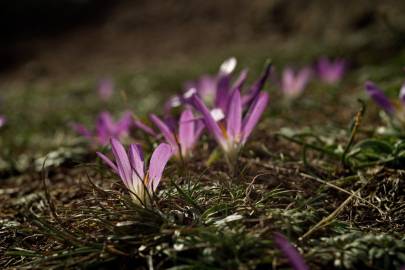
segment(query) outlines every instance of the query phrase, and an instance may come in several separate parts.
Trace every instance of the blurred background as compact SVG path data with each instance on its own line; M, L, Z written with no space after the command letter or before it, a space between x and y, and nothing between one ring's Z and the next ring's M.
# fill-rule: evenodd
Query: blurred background
M222 61L232 56L238 59L238 70L249 66L250 72L248 80L252 81L263 69L266 59L272 59L276 78L284 66L301 67L305 65L311 65L321 56L345 58L350 63L349 83L344 90L365 96L363 85L366 79L387 83L381 85L395 96L403 79L403 69L405 61L405 1L340 0L311 0L303 1L281 0L223 0L219 1L159 0L154 1L140 0L0 0L0 115L7 117L7 124L1 129L0 143L4 156L31 151L44 153L61 145L74 145L78 135L71 130L71 123L80 122L91 128L100 111L108 110L117 118L124 110L132 110L136 116L146 119L149 112L161 113L161 105L172 94L180 91L185 81L194 79L205 73L215 73ZM97 96L97 84L101 78L110 78L114 83L115 93L108 102L101 102ZM311 89L307 100L318 115L324 96L315 97L318 92ZM358 99L348 96L344 106L356 111ZM270 89L273 100L277 100L278 89ZM318 90L320 94L330 93L321 85ZM273 80L265 89L278 87ZM339 105L329 109L332 116ZM305 102L298 102L308 111L308 107ZM347 123L347 117L342 117L342 122ZM277 109L273 102L271 108Z
M372 56L375 61L388 57L405 43L405 1L385 1L355 0L330 1L313 0L303 1L281 0L254 0L250 1L236 0L208 1L167 0L161 1L133 0L15 0L0 2L0 83L46 79L57 80L86 75L99 76L116 72L170 62L179 65L188 65L212 55L213 58L235 54L246 49L251 51L253 56L259 49L264 54L274 57L271 52L284 52L285 57L292 52L291 58L296 58L295 51L302 60L313 55L332 52L337 55L345 54L351 56L354 63L361 57L370 57L369 50L375 50L378 54ZM367 49L367 55L362 54ZM301 47L306 49L295 50Z

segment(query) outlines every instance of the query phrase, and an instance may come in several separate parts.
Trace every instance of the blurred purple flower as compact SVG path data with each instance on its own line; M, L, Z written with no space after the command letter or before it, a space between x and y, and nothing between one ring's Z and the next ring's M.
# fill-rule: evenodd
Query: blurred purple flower
M94 131L91 131L81 124L75 123L71 127L79 134L101 145L106 145L110 138L122 139L124 137L128 135L133 124L132 112L125 112L121 118L116 123L112 118L111 114L108 112L103 112L99 114Z
M99 81L97 89L98 93L99 96L101 100L106 101L110 99L113 93L114 89L114 84L112 80L107 78L104 78Z
M375 103L383 109L386 113L392 117L396 118L401 125L405 125L405 82L401 87L399 94L399 101L394 100L390 100L379 87L372 82L368 80L365 84L365 89L369 96L373 99Z
M0 116L0 128L4 126L5 125L7 121L5 116L1 115Z
M217 113L210 112L199 96L194 95L192 99L192 103L199 112L201 113L207 128L214 137L222 149L229 158L234 158L245 143L258 122L268 103L268 94L264 92L259 93L251 104L244 118L243 117L243 111L242 100L239 89L235 89L230 98L228 110L224 113L221 108L215 109L219 112L225 115L224 119L218 121L214 118Z
M163 143L158 146L154 151L151 156L149 164L149 170L146 170L142 151L140 146L136 144L131 144L127 153L124 147L117 139L111 138L110 142L115 162L112 161L106 156L98 151L97 154L122 180L127 188L128 188L135 203L144 205L148 204L150 198L154 193L160 182L165 167L172 154L172 150L170 145Z
M325 82L329 84L334 84L340 81L343 77L346 71L347 63L345 60L341 59L330 60L330 59L323 57L318 60L316 67L317 73L320 79Z
M373 99L375 103L379 106L390 115L393 115L395 112L395 108L391 101L388 98L380 88L372 82L368 80L365 84L365 89L368 95Z
M274 236L274 240L276 245L287 259L288 259L289 263L294 270L309 270L309 268L305 262L303 258L297 249L290 243L289 242L285 236L280 233L275 233Z
M175 154L177 158L183 159L187 159L192 155L192 151L198 140L203 130L204 126L202 122L197 120L194 116L191 108L186 108L181 114L178 124L176 128L177 132L169 125L153 114L151 116L151 120L161 132L167 143L171 145Z
M311 69L307 67L302 69L295 72L292 68L285 68L282 74L281 83L281 88L285 96L292 99L297 97L303 92L309 81L311 77Z

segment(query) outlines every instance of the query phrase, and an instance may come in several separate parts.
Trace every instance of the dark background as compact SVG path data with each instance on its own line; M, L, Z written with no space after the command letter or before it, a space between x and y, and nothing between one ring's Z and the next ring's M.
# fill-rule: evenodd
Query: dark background
M118 67L137 65L159 61L163 58L190 58L196 54L230 46L267 42L279 47L292 41L299 45L302 40L308 40L322 47L332 45L336 47L339 55L339 46L352 46L354 56L366 49L376 50L376 60L389 56L390 52L403 47L405 34L404 1L371 1L367 0L349 1L321 1L263 0L243 1L239 0L207 1L168 0L164 1L128 0L16 0L0 2L0 78L21 80L44 76L51 77L73 76L85 73L106 73Z

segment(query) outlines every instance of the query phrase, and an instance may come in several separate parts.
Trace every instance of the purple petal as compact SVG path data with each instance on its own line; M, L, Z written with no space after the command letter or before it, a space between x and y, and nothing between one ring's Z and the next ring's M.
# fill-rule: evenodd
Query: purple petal
M285 68L282 74L282 89L284 93L285 94L289 97L293 98L298 96L305 88L308 83L311 76L311 70L308 68L304 68L299 71L295 74L293 70L290 68Z
M121 118L117 123L116 125L116 129L117 135L126 134L128 134L131 127L133 123L133 119L132 112L126 111Z
M249 110L243 121L242 139L242 143L245 143L250 135L254 128L257 124L262 114L266 108L268 103L269 98L268 93L262 91L253 103L249 109Z
M190 150L193 146L195 142L195 122L193 114L191 109L189 108L188 108L184 111L183 111L180 117L179 124L179 143L180 143L183 154L186 154L188 150Z
M105 144L111 137L115 137L115 126L111 116L108 112L104 112L100 113L97 119L96 126L97 139L98 138L100 144Z
M372 82L368 80L365 84L365 89L368 94L374 101L376 103L384 110L389 114L393 114L395 111L395 109L393 105L390 100L386 97L383 91L379 88Z
M271 67L272 67L271 63L268 63L261 77L253 84L249 90L247 95L244 97L243 102L244 107L245 105L249 106L250 103L254 101L259 94L268 78L270 75L271 71Z
M234 140L239 140L241 132L242 116L242 107L241 98L239 90L235 90L233 94L232 95L231 100L229 106L227 118L227 134Z
M119 174L117 166L106 156L100 152L96 152L96 153L107 165L111 167L111 168L115 173Z
M150 118L152 122L156 125L163 135L166 141L174 147L178 147L177 141L174 135L168 126L161 120L156 115L152 114L151 114Z
M141 181L143 181L144 177L144 164L142 151L140 145L136 144L132 144L130 145L129 154L129 159L133 170L134 170L137 177Z
M198 94L206 103L211 104L213 103L216 96L217 89L218 79L217 77L213 77L208 75L204 75L198 81L196 90ZM189 93L187 96L187 92L184 97L189 99L192 95L192 91L188 91Z
M241 71L238 77L235 81L232 86L232 89L241 89L246 81L247 77L248 71L249 70L245 69Z
M149 188L152 188L153 191L155 191L161 179L166 164L170 158L173 154L172 148L169 144L163 143L161 143L154 151L152 154L150 161L149 168Z
M293 245L289 243L285 236L279 233L275 233L274 236L274 240L276 245L287 259L288 259L289 263L294 270L309 270L309 268L305 262L302 256L299 252Z
M196 109L197 110L202 114L205 124L207 128L212 134L219 144L223 147L227 144L226 143L223 133L220 128L219 126L213 118L210 112L206 106L196 94L192 98L192 102Z
M132 171L129 159L124 147L117 139L113 138L111 138L111 143L113 154L114 154L117 166L118 172L121 178L124 182L127 187L129 188L132 177Z
M215 100L215 107L222 109L225 112L228 106L230 91L230 79L229 75L224 75L219 78L216 95Z
M154 137L158 136L157 135L155 131L151 128L145 124L141 121L136 119L133 120L133 125L138 128L142 130L146 133Z
M327 83L332 84L338 82L343 76L346 70L346 61L342 59L337 59L334 61L328 59L324 57L323 57L318 61L317 66L317 71L320 78L321 79Z

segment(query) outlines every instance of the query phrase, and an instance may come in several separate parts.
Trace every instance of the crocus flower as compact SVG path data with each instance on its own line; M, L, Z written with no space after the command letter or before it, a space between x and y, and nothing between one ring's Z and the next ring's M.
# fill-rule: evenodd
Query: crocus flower
M197 110L201 113L207 128L213 136L224 152L229 159L233 159L247 140L254 128L257 124L268 103L268 94L265 92L261 92L250 105L246 114L243 118L242 98L238 89L236 89L232 94L231 98L230 98L228 110L224 113L225 118L217 122L207 107L197 95L193 96L193 104Z
M198 95L207 106L212 109L220 108L221 110L226 111L229 99L234 90L237 89L241 90L247 78L247 69L242 70L237 78L233 82L232 77L232 73L236 65L236 58L230 58L223 63L215 76L204 75L197 81L187 83L183 94L171 98L166 102L165 109L167 111L173 107L177 107L183 104L191 102L191 96ZM270 74L271 67L269 63L259 79L255 83L250 86L242 97L242 103L244 107L248 106L255 98L263 87Z
M114 89L114 84L112 80L110 79L104 78L106 79L101 79L98 84L97 90L98 92L98 94L101 100L106 101L110 99L113 93Z
M193 113L191 108L186 108L181 114L180 119L178 123L177 132L172 129L169 125L153 114L151 116L151 120L161 132L167 143L171 145L175 154L177 158L185 159L190 157L193 149L199 138L202 132L204 125L194 117Z
M158 146L154 151L151 156L149 164L149 170L146 169L142 151L139 145L131 144L127 153L123 145L116 139L112 138L110 142L115 162L112 161L102 153L97 152L97 154L122 180L125 186L128 188L135 203L145 205L148 203L149 199L156 190L161 180L164 169L168 161L172 155L172 150L170 145L163 143Z
M386 97L383 91L376 85L372 82L368 80L365 84L365 89L368 95L373 99L375 103L381 107L386 112L391 115L395 112L395 109L393 105L390 100Z
M124 137L128 135L133 122L132 116L131 112L127 112L115 123L110 113L106 112L99 113L94 131L91 131L81 124L74 123L72 126L75 131L86 138L95 142L101 145L107 144L110 138L115 138L119 139Z
M396 118L401 122L405 124L405 82L402 86L399 93L399 101L394 101L389 99L379 87L371 81L367 81L365 84L365 89L368 94L374 101L378 105L389 115Z
M306 264L303 258L297 249L290 243L289 242L285 236L279 233L275 233L274 235L274 239L275 243L278 248L288 260L289 263L294 270L309 270L309 268Z
M4 126L6 122L6 117L2 115L0 115L0 128Z
M323 57L321 58L320 58L317 64L316 68L319 78L323 81L329 84L334 84L340 81L344 75L346 70L346 61L342 59L338 59L334 60L334 61L324 57Z
M311 76L311 70L308 68L304 68L296 72L293 69L289 68L285 68L282 74L281 83L281 88L284 94L287 98L292 99L297 97L303 92L309 81Z

